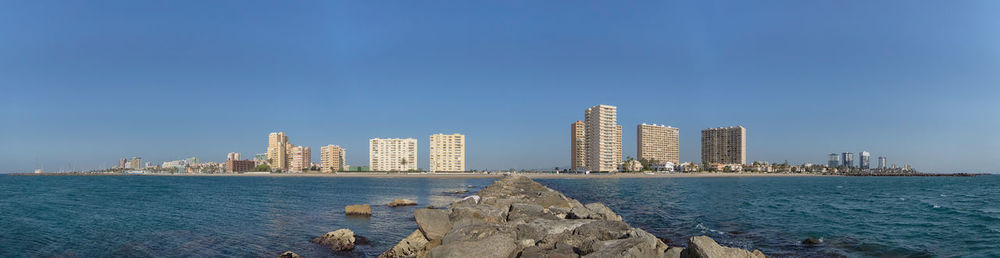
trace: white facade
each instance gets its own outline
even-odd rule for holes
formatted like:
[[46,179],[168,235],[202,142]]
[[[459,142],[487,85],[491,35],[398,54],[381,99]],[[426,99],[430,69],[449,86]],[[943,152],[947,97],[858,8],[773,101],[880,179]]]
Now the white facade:
[[617,124],[617,109],[615,106],[603,105],[599,105],[588,108],[585,112],[586,156],[585,162],[589,171],[598,171],[615,172],[622,163],[621,136],[621,126]]
[[430,172],[461,172],[465,171],[465,136],[461,134],[451,134],[449,135],[441,134],[430,135],[429,164]]
[[404,171],[415,170],[418,168],[417,161],[417,140],[410,138],[402,139],[396,138],[388,139],[374,138],[370,140],[369,164],[371,171]]

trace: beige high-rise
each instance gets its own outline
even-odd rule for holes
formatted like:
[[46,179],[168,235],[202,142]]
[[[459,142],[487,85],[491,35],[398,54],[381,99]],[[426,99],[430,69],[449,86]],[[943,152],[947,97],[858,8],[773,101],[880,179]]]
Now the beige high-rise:
[[732,126],[725,128],[711,128],[702,130],[702,159],[703,163],[730,164],[746,164],[746,137],[747,133],[745,128],[741,126],[733,127]]
[[638,159],[655,160],[657,164],[665,164],[668,162],[675,164],[679,164],[679,129],[673,127],[661,125],[643,123],[637,126],[637,155]]
[[321,147],[321,171],[327,173],[340,171],[345,169],[346,151],[342,148],[336,145],[330,145]]
[[291,152],[289,166],[289,172],[302,172],[310,168],[312,164],[311,161],[311,148],[302,146],[298,146],[291,148]]
[[429,163],[430,172],[465,172],[465,136],[457,133],[448,135],[442,134],[435,134],[430,136]]
[[617,124],[617,109],[615,106],[603,105],[599,105],[588,108],[585,112],[586,158],[587,170],[592,171],[602,171],[613,172],[618,171],[618,166],[622,163],[621,140],[621,126]]
[[586,162],[586,137],[585,124],[579,120],[571,125],[571,170],[585,170],[587,165]]
[[387,139],[374,138],[370,139],[369,158],[371,171],[408,171],[417,169],[417,140],[412,138],[400,139],[399,138]]
[[271,168],[277,170],[288,170],[288,164],[290,151],[289,146],[291,145],[289,142],[289,137],[283,132],[272,132],[269,136],[269,142],[267,152],[267,157]]

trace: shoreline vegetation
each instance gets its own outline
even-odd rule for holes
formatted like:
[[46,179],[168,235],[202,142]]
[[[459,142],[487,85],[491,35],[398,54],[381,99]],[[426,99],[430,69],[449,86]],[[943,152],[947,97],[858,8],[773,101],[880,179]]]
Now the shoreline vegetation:
[[822,177],[845,176],[875,176],[884,177],[888,176],[909,177],[934,177],[938,176],[955,177],[966,177],[984,175],[991,175],[986,173],[965,173],[943,174],[928,173],[906,174],[865,174],[859,175],[804,173],[771,173],[749,172],[736,173],[732,172],[695,172],[673,173],[629,173],[625,172],[613,173],[546,173],[542,172],[492,173],[474,173],[470,172],[460,173],[435,173],[387,172],[349,172],[327,173],[271,173],[263,172],[203,174],[197,173],[192,174],[184,173],[147,173],[143,174],[64,172],[55,172],[53,173],[11,173],[7,175],[16,176],[183,176],[206,177],[359,177],[382,178],[501,178],[507,175],[522,175],[527,177],[544,179],[551,178],[555,179],[562,178],[570,179],[579,178],[698,178],[731,177]]

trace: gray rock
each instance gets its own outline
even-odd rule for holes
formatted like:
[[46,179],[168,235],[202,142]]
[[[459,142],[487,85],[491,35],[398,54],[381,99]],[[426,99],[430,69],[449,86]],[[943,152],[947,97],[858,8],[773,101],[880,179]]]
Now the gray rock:
[[539,205],[535,204],[515,203],[510,205],[510,211],[508,212],[507,219],[508,222],[521,221],[525,221],[539,218],[544,219],[559,219],[558,217],[550,213],[544,208]]
[[808,238],[804,240],[803,239],[802,244],[811,245],[817,245],[821,243],[822,242],[818,239],[814,238]]
[[428,257],[496,257],[501,258],[512,257],[517,254],[521,247],[515,239],[515,233],[510,228],[496,224],[474,224],[459,228],[454,228],[445,235],[440,246],[431,249]]
[[319,237],[313,239],[312,242],[322,245],[327,246],[333,251],[342,251],[353,250],[355,246],[355,237],[354,232],[348,229],[341,229],[329,232]]
[[580,256],[575,252],[571,246],[564,245],[555,248],[549,249],[538,247],[536,246],[524,248],[518,257],[521,258],[575,258]]
[[599,241],[619,239],[627,236],[631,228],[630,226],[623,222],[619,221],[597,220],[580,226],[574,230],[573,234],[578,235],[593,236]]
[[600,215],[606,220],[618,221],[622,221],[621,217],[612,211],[612,210],[601,203],[589,203],[584,206],[595,213]]
[[576,207],[571,209],[566,218],[569,219],[602,219],[604,217],[584,207]]
[[381,258],[402,258],[425,257],[428,251],[428,241],[419,229],[415,231],[394,246],[377,257]]
[[452,226],[448,212],[444,210],[430,209],[419,209],[414,211],[414,216],[419,229],[424,236],[429,240],[442,239],[447,232],[451,230]]
[[302,258],[301,256],[291,251],[287,251],[277,256],[280,258]]
[[409,199],[394,199],[393,201],[388,204],[388,206],[393,207],[404,206],[417,205],[417,202]]
[[681,252],[681,257],[690,258],[721,258],[725,257],[740,258],[761,258],[766,257],[758,249],[752,252],[738,248],[724,247],[719,244],[709,237],[705,236],[696,236],[690,238],[688,247]]
[[466,205],[452,208],[449,216],[451,221],[455,227],[480,223],[500,223],[505,221],[507,210],[493,207],[488,205],[477,204],[475,205]]

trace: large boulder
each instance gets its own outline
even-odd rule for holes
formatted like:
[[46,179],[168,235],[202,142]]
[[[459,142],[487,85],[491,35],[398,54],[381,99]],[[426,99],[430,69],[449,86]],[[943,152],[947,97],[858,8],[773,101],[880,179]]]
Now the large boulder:
[[604,204],[597,202],[591,203],[583,205],[588,209],[597,214],[601,215],[605,220],[622,221],[622,217],[613,212],[610,208],[606,207]]
[[503,258],[515,256],[521,247],[515,240],[515,233],[510,228],[497,224],[475,224],[453,229],[442,239],[441,245],[430,250],[428,257],[490,257]]
[[368,204],[361,204],[357,205],[349,205],[345,207],[345,214],[348,215],[354,215],[369,216],[372,214],[370,205]]
[[471,224],[486,223],[500,223],[506,221],[507,209],[497,208],[489,205],[477,204],[469,205],[454,207],[450,209],[451,211],[449,215],[450,219],[454,226],[462,226]]
[[355,246],[355,237],[354,232],[348,229],[341,229],[329,232],[319,237],[313,239],[312,242],[322,245],[327,246],[333,251],[344,251],[353,250]]
[[426,257],[429,250],[428,241],[420,230],[416,230],[407,237],[403,239],[393,247],[378,256],[380,258],[403,258]]
[[706,236],[696,236],[690,238],[688,246],[681,253],[681,257],[688,258],[764,258],[765,256],[759,250],[755,250],[752,252],[739,248],[723,247],[711,238]]
[[419,209],[414,211],[414,216],[420,232],[429,240],[438,240],[443,238],[445,234],[449,232],[452,227],[452,223],[450,220],[448,212],[444,210],[432,209]]
[[409,199],[394,199],[393,201],[388,204],[388,206],[392,207],[405,206],[417,205],[417,202]]

